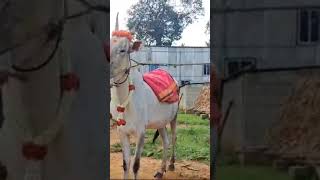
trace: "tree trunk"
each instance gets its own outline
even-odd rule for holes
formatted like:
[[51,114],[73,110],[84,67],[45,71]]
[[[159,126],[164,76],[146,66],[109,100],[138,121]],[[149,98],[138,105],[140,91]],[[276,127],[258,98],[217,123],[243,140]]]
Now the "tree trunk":
[[156,46],[162,46],[162,43],[161,38],[156,38]]

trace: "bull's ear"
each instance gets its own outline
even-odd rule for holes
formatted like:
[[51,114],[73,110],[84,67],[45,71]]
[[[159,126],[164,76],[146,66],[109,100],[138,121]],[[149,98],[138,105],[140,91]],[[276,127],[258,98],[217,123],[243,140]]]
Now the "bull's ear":
[[143,41],[135,41],[132,46],[130,52],[138,51],[140,49],[142,42]]

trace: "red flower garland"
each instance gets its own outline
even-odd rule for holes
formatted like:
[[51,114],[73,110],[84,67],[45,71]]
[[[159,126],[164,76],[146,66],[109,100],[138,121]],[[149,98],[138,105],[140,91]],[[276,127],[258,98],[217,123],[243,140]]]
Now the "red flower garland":
[[133,38],[131,32],[123,30],[117,30],[119,31],[114,31],[112,32],[112,36],[123,37],[125,37],[131,42]]
[[129,85],[129,91],[135,90],[135,86],[133,85]]
[[122,126],[126,125],[126,121],[123,119],[119,119],[117,122],[118,127],[119,126],[121,126],[124,125]]
[[64,75],[60,78],[62,79],[61,82],[61,87],[63,91],[65,91],[78,90],[80,86],[80,81],[78,76],[74,73],[68,73]]
[[24,144],[23,143],[22,152],[23,156],[28,160],[43,160],[45,157],[47,153],[47,146],[43,145],[37,145],[32,142],[28,142]]
[[125,110],[125,108],[120,106],[117,106],[117,111],[121,113],[123,113]]

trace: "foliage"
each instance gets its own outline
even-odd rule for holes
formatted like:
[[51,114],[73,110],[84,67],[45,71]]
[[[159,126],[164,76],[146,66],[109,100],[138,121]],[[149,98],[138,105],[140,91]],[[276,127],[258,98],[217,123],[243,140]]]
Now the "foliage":
[[[209,20],[206,25],[205,29],[205,33],[210,36],[210,20]],[[210,39],[209,37],[209,41],[206,42],[207,47],[210,47]]]
[[210,35],[210,22],[209,20],[206,24],[205,31],[206,34],[209,35]]
[[134,29],[137,39],[143,40],[148,45],[167,46],[171,46],[173,41],[181,39],[181,35],[185,27],[197,20],[199,15],[203,15],[204,11],[202,4],[202,0],[181,0],[181,10],[179,10],[170,4],[170,0],[139,0],[139,2],[131,7],[131,10],[127,11],[129,16],[127,25],[129,29]]

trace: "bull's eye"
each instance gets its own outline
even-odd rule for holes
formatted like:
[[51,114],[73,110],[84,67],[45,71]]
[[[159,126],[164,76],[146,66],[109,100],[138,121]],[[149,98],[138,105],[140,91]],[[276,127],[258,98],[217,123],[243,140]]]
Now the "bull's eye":
[[120,50],[120,53],[124,53],[125,52],[124,48],[123,50]]

